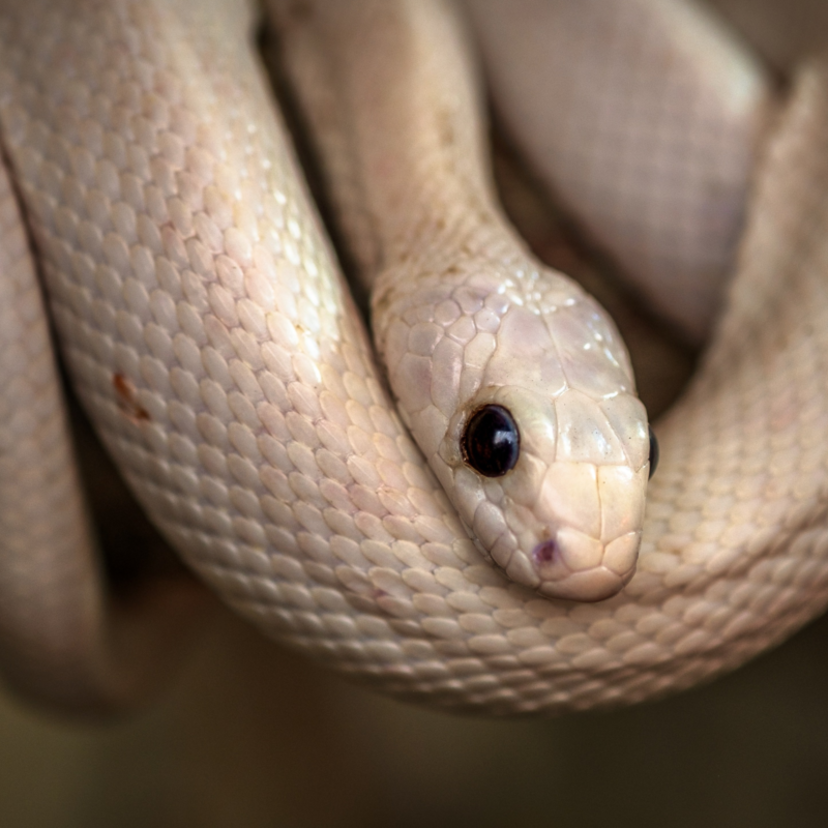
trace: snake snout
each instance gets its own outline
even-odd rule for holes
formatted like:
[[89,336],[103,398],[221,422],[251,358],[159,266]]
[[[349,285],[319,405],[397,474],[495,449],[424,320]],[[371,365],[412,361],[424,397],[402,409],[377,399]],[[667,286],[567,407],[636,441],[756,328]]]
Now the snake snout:
[[624,586],[633,573],[640,540],[640,532],[632,532],[606,544],[575,530],[565,528],[558,531],[554,537],[540,542],[532,551],[532,563],[541,581],[538,591],[550,597],[593,602],[612,597]]

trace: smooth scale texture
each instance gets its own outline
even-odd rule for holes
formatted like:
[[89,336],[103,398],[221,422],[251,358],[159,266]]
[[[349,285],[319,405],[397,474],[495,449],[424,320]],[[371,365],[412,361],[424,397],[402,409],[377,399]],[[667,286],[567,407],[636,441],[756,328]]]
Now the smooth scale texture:
[[[494,568],[471,539],[391,404],[375,358],[310,204],[248,42],[251,20],[243,3],[167,1],[72,2],[7,2],[0,24],[0,136],[27,218],[66,363],[85,406],[141,503],[185,560],[224,600],[269,635],[383,690],[439,706],[505,713],[577,709],[638,700],[693,684],[770,646],[823,609],[828,598],[826,510],[828,395],[827,187],[828,71],[819,61],[804,69],[762,166],[727,310],[691,389],[656,429],[662,448],[659,472],[650,483],[639,569],[621,593],[596,605],[546,598]],[[31,595],[26,623],[3,630],[2,657],[7,674],[50,638],[58,583],[45,578]],[[37,558],[2,547],[0,596],[13,595]],[[72,703],[94,705],[107,689],[78,683]],[[43,697],[54,687],[46,662],[27,683]]]
[[[290,3],[271,2],[298,99],[312,127],[345,236],[350,240],[362,282],[372,288],[371,323],[377,350],[402,417],[481,552],[511,580],[549,597],[594,601],[613,596],[632,577],[640,541],[648,471],[647,414],[637,397],[628,356],[611,319],[581,288],[561,273],[543,266],[528,253],[496,205],[486,159],[481,103],[459,20],[444,3],[350,1],[316,5],[312,15],[298,14]],[[469,417],[487,404],[508,410],[520,432],[520,450],[515,468],[496,480],[480,474],[465,459],[462,444]]]

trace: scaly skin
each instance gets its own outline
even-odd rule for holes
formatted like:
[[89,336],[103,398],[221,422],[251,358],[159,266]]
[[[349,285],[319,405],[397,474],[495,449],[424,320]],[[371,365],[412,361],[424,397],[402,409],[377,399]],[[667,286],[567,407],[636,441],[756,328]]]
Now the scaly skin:
[[[593,601],[611,597],[633,576],[641,534],[648,469],[649,441],[646,412],[636,397],[628,356],[613,325],[601,308],[567,277],[542,266],[528,255],[496,207],[485,157],[481,108],[461,32],[452,14],[432,4],[341,2],[316,4],[313,14],[297,17],[290,4],[273,4],[309,121],[317,124],[319,145],[346,149],[324,157],[340,214],[359,214],[366,240],[354,239],[355,250],[372,250],[360,269],[361,280],[372,289],[372,325],[376,346],[403,419],[481,551],[513,581],[551,597]],[[472,414],[491,403],[509,410],[521,435],[518,465],[501,477],[485,477],[465,461],[461,437]]]
[[462,0],[472,20],[495,103],[537,174],[555,190],[593,240],[610,253],[645,300],[686,337],[700,344],[709,337],[721,306],[726,280],[742,230],[752,173],[776,105],[769,71],[719,20],[694,0],[583,0],[577,3],[566,0]]
[[[595,605],[545,597],[492,564],[477,547],[393,407],[357,313],[336,268],[249,47],[250,16],[241,2],[10,0],[0,22],[0,137],[27,218],[66,363],[86,408],[139,500],[179,553],[224,600],[271,636],[383,690],[438,706],[501,713],[567,710],[635,701],[695,683],[772,645],[825,607],[826,543],[828,297],[825,286],[828,163],[823,152],[828,125],[826,67],[817,63],[804,70],[760,177],[727,311],[693,386],[658,428],[664,460],[650,485],[637,573],[619,594]],[[68,586],[47,579],[32,597],[28,627],[3,633],[43,653],[59,622],[40,623],[39,607],[60,606],[48,592]],[[0,599],[14,592],[31,561],[4,547],[0,567]],[[107,686],[78,683],[74,694],[64,687],[55,701],[90,707],[112,698]],[[473,127],[455,134],[463,176],[477,168],[478,148]],[[439,4],[419,3],[442,36],[429,47],[455,49]],[[47,663],[17,685],[46,697],[53,687]],[[6,672],[14,673],[24,647],[3,644]],[[464,210],[450,234],[468,225],[473,239],[477,213]],[[360,263],[383,249],[364,240],[355,243]],[[80,647],[76,658],[96,664],[108,656]],[[514,239],[484,244],[515,256]],[[432,193],[458,194],[435,181]],[[507,310],[498,322],[497,333],[509,328]],[[387,262],[401,261],[397,249],[387,249]],[[348,222],[370,226],[363,212]]]

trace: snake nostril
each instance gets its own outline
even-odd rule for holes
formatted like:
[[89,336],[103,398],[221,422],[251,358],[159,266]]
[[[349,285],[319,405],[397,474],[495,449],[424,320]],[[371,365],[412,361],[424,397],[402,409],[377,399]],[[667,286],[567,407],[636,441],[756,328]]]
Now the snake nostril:
[[649,452],[649,475],[648,479],[651,479],[658,465],[659,459],[659,444],[651,426],[648,426],[650,447]]
[[560,552],[558,543],[554,540],[548,540],[537,545],[533,552],[533,557],[536,564],[540,566],[551,563],[559,556]]

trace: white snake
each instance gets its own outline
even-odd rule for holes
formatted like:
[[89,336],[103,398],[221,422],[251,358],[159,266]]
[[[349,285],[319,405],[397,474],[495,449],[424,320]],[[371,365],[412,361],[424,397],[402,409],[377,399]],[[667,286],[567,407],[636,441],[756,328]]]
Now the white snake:
[[[181,556],[225,601],[271,636],[383,690],[440,706],[501,713],[563,710],[635,701],[700,681],[780,641],[826,606],[828,572],[828,371],[828,196],[828,71],[819,60],[803,68],[760,167],[726,308],[692,387],[657,427],[663,460],[645,496],[649,449],[646,418],[613,325],[580,288],[532,261],[496,208],[484,157],[478,94],[455,16],[438,0],[271,2],[271,9],[347,242],[365,286],[374,284],[372,322],[385,369],[379,369],[306,192],[251,48],[251,11],[242,1],[6,0],[0,9],[0,136],[5,155],[0,278],[0,661],[10,684],[42,701],[80,711],[116,707],[137,699],[172,657],[193,608],[187,593],[163,584],[137,608],[107,598],[71,454],[20,209],[24,213],[67,368],[84,406],[141,504]],[[606,50],[623,26],[612,22],[623,7],[643,37],[632,56],[681,72],[697,46],[702,57],[680,99],[713,102],[710,157],[685,138],[700,111],[672,123],[679,142],[671,167],[638,135],[594,139],[609,155],[573,184],[591,122],[601,125],[631,71],[587,77],[581,96],[544,82],[554,113],[575,105],[568,130],[530,122],[526,150],[599,240],[644,282],[673,271],[684,299],[653,298],[691,335],[702,336],[728,259],[771,95],[760,70],[698,16],[673,3],[580,4],[587,23],[570,21],[557,1],[560,65],[578,64],[567,43]],[[519,430],[519,453],[495,452],[496,477],[482,475],[467,425],[491,403],[508,410]],[[517,12],[469,1],[484,52],[515,36],[532,53]],[[521,71],[496,78],[508,99]]]

